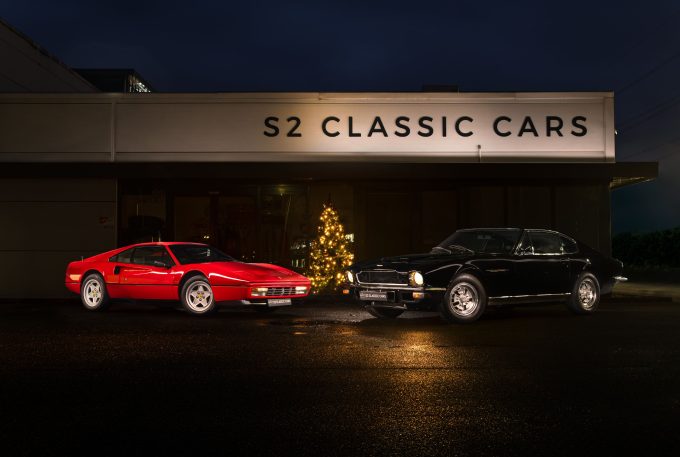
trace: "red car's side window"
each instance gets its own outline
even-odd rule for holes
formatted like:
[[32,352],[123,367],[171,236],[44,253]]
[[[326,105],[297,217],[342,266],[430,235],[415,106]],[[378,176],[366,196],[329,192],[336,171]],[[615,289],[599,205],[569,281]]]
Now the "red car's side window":
[[174,265],[174,263],[165,247],[161,246],[142,246],[140,247],[136,247],[132,255],[132,263],[141,265],[160,266],[168,267]]
[[132,248],[121,252],[117,255],[113,256],[109,259],[110,262],[127,263],[131,263],[132,261],[131,259],[134,248]]

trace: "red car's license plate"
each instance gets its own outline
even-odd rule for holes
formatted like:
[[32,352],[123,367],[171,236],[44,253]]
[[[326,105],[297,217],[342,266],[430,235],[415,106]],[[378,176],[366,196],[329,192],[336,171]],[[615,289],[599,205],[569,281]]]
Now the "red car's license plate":
[[268,306],[272,307],[279,306],[287,306],[292,304],[292,303],[291,299],[287,298],[288,299],[269,299],[268,302]]

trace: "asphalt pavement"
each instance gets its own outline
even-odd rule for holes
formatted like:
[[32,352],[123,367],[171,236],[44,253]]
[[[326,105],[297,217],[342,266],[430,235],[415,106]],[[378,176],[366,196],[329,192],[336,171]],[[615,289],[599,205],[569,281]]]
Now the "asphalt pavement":
[[266,316],[244,309],[225,309],[210,318],[194,318],[175,308],[143,304],[118,304],[105,313],[88,312],[75,301],[0,304],[0,456],[36,455],[224,455],[373,456],[538,455],[677,455],[680,450],[680,305],[671,301],[652,298],[621,297],[602,304],[597,314],[578,318],[559,305],[524,307],[490,312],[474,325],[450,325],[429,313],[407,313],[392,322],[375,319],[351,303],[319,303],[284,309]]

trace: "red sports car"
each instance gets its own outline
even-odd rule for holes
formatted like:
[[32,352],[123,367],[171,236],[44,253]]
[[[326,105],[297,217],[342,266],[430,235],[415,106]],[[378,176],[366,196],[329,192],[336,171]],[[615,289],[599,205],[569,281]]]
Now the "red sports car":
[[117,249],[69,264],[66,271],[65,284],[70,291],[80,294],[83,305],[90,310],[104,310],[112,299],[179,300],[187,311],[193,314],[202,315],[212,312],[220,302],[234,302],[249,305],[260,311],[269,311],[278,307],[292,304],[292,299],[305,297],[310,291],[310,281],[306,277],[276,265],[240,262],[206,244],[175,242],[160,242],[137,244]]

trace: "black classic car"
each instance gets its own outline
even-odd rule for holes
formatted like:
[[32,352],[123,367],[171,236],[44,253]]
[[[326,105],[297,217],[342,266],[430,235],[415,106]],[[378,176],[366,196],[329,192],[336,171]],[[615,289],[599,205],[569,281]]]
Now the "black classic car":
[[622,276],[623,264],[617,260],[606,256],[564,234],[550,230],[510,228],[459,229],[427,253],[382,258],[376,261],[355,262],[346,273],[346,291],[358,299],[373,316],[381,318],[395,318],[407,310],[414,309],[439,311],[447,321],[465,324],[477,320],[488,306],[540,302],[565,301],[569,309],[576,314],[591,314],[597,309],[601,296],[610,294],[616,281],[626,281]]

